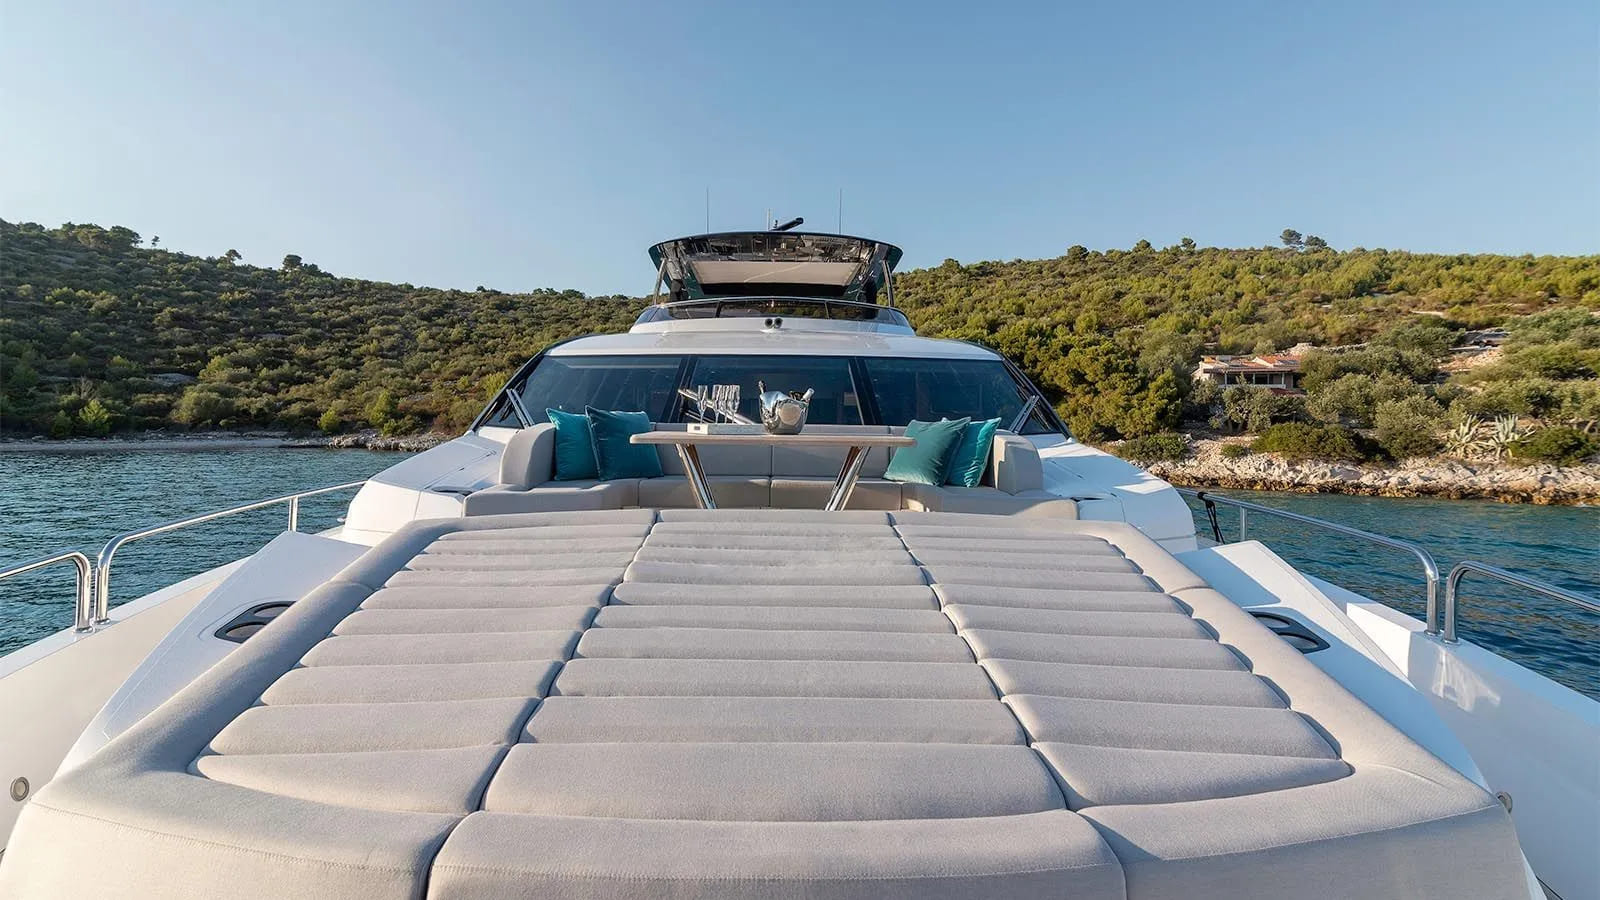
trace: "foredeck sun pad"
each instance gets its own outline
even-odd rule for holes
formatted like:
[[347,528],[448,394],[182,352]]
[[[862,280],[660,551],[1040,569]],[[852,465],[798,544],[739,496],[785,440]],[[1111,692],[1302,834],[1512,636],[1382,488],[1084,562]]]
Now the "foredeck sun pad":
[[934,513],[633,510],[466,518],[409,524],[298,604],[89,761],[46,786],[25,809],[0,867],[0,895],[21,897],[648,898],[754,897],[1207,898],[1521,897],[1525,883],[1511,822],[1496,800],[1416,745],[1136,530],[1121,524]]

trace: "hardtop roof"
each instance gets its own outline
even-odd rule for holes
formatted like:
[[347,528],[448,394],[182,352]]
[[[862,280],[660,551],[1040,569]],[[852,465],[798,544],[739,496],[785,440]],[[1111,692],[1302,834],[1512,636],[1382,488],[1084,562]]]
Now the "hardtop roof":
[[649,249],[650,258],[667,289],[666,300],[679,300],[760,295],[775,295],[873,302],[904,253],[899,247],[876,240],[848,235],[790,231],[737,231],[688,236],[661,242]]

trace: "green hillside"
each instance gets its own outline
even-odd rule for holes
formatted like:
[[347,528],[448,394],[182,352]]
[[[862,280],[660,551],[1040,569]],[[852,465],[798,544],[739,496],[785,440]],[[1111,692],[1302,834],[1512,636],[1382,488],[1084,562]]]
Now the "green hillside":
[[[466,425],[520,363],[554,340],[590,332],[624,330],[642,306],[639,300],[546,290],[520,294],[452,291],[337,277],[290,256],[279,269],[246,265],[226,255],[208,258],[141,247],[138,235],[126,229],[68,224],[56,229],[0,222],[0,374],[4,388],[0,424],[8,433],[89,434],[122,429],[252,427],[337,430],[376,420],[392,433]],[[195,376],[195,384],[172,384],[171,373]]]
[[[895,298],[924,334],[982,341],[1015,359],[1054,400],[1077,434],[1090,440],[1147,435],[1176,427],[1183,419],[1254,431],[1287,419],[1383,430],[1377,414],[1387,404],[1390,432],[1405,418],[1434,420],[1429,433],[1442,438],[1449,417],[1515,415],[1592,430],[1600,416],[1600,258],[1419,254],[1380,250],[1338,251],[1286,231],[1287,247],[1235,250],[1182,246],[1096,253],[1075,246],[1056,259],[943,265],[898,276]],[[120,429],[245,427],[340,430],[373,423],[391,432],[462,427],[517,365],[549,342],[572,335],[626,329],[644,301],[567,292],[449,291],[337,277],[291,256],[277,269],[246,265],[231,255],[203,258],[146,247],[130,229],[68,224],[56,229],[0,222],[0,426],[9,433],[97,434]],[[1243,390],[1227,401],[1190,385],[1188,374],[1201,352],[1271,352],[1305,341],[1324,346],[1368,343],[1364,349],[1318,356],[1308,363],[1309,398],[1288,401]],[[1505,324],[1514,335],[1500,361],[1442,380],[1435,370],[1461,329]]]

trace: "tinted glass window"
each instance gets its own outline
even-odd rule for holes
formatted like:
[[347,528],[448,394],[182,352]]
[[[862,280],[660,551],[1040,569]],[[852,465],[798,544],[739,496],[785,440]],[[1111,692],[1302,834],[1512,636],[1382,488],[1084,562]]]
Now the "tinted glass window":
[[552,408],[581,414],[588,406],[609,410],[643,411],[660,421],[674,398],[680,358],[663,356],[546,356],[529,376],[521,391],[528,413],[538,421],[545,420],[545,409]]
[[802,392],[809,388],[815,390],[806,421],[815,424],[859,424],[863,422],[859,400],[847,358],[838,357],[738,356],[706,356],[698,359],[689,381],[690,390],[705,386],[737,384],[740,388],[740,412],[751,419],[759,420],[758,383],[764,383],[767,389],[788,392]]
[[[914,419],[928,421],[946,418],[1001,419],[1001,428],[1008,427],[1025,403],[1023,390],[1001,361],[993,360],[906,359],[868,358],[863,360],[871,382],[872,394],[883,424],[902,426]],[[1049,431],[1035,414],[1023,429],[1024,434]]]

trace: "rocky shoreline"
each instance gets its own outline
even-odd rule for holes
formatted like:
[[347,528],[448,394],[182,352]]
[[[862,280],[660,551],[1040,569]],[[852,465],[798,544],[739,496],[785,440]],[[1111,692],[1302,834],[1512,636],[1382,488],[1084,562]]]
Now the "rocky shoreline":
[[1222,440],[1196,439],[1191,443],[1191,455],[1183,460],[1155,462],[1145,466],[1151,473],[1175,485],[1187,487],[1314,493],[1332,493],[1386,497],[1428,497],[1444,499],[1483,499],[1541,505],[1600,504],[1600,465],[1592,463],[1564,466],[1544,464],[1523,465],[1438,458],[1413,459],[1389,465],[1339,463],[1285,460],[1275,455],[1254,453],[1229,459],[1221,454]]
[[291,448],[304,448],[323,447],[341,449],[363,449],[387,451],[420,452],[431,449],[460,435],[438,432],[407,435],[385,436],[375,431],[369,430],[349,434],[301,439],[288,442],[284,445]]
[[314,435],[303,436],[280,432],[202,432],[194,433],[148,432],[101,438],[52,439],[40,437],[0,439],[0,452],[61,452],[66,453],[142,450],[161,451],[273,449],[366,449],[386,451],[419,452],[442,444],[457,435],[435,432],[411,435],[385,436],[374,430],[332,436]]

